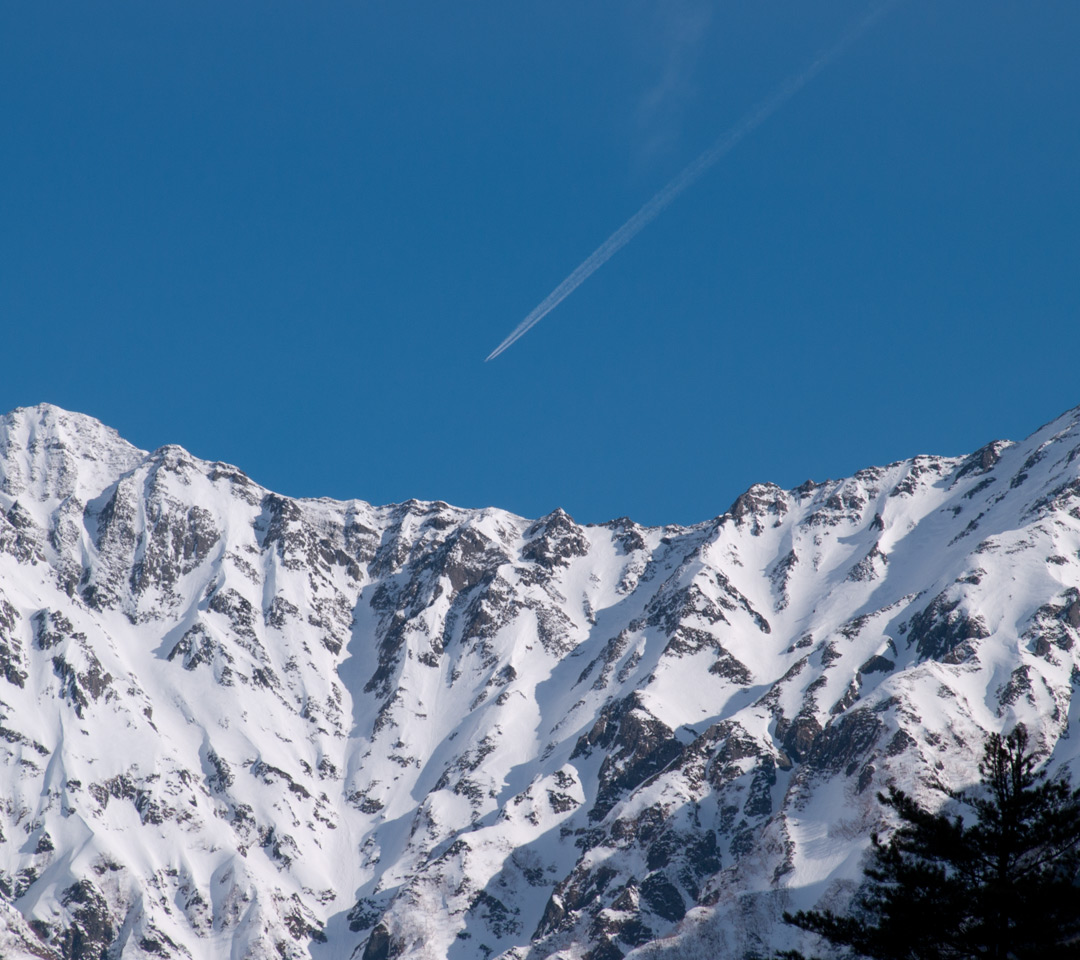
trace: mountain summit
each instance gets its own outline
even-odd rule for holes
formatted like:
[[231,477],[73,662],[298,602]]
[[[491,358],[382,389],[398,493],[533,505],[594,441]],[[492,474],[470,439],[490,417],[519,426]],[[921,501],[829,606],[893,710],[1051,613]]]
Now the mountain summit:
[[844,904],[861,878],[860,861],[883,815],[875,793],[892,783],[939,807],[933,784],[972,785],[986,735],[1024,721],[1047,766],[1056,770],[1078,757],[1072,694],[1080,679],[1080,407],[1016,443],[994,442],[966,457],[922,456],[791,490],[758,483],[718,517],[694,526],[642,527],[627,519],[583,527],[561,510],[536,520],[415,500],[395,505],[290,499],[264,489],[232,465],[200,461],[175,445],[144,453],[95,420],[43,404],[0,417],[0,953],[14,960],[298,958],[502,960],[736,957],[799,945],[798,933],[778,922],[783,910]]

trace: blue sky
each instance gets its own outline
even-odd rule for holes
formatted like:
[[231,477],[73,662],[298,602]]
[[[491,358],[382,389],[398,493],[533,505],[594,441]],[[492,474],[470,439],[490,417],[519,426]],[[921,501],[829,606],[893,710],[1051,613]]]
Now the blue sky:
[[288,494],[395,501],[413,497],[541,515],[559,504],[584,522],[627,514],[645,523],[692,522],[720,513],[752,481],[794,485],[921,453],[963,453],[999,436],[1018,438],[1080,401],[1080,5],[1073,0],[902,1],[537,327],[491,364],[482,360],[561,279],[691,159],[864,14],[868,4],[846,0],[695,0],[395,2],[100,2],[93,4],[11,2],[0,8],[0,321],[3,349],[0,408],[47,401],[97,416],[143,447],[179,442],[200,457],[233,461],[261,483]]

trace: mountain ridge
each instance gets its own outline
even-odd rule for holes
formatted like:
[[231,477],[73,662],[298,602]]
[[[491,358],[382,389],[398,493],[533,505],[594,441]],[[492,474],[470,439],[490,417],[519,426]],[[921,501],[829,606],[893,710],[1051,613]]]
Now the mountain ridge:
[[17,957],[337,957],[572,958],[744,955],[803,942],[777,922],[783,908],[842,902],[853,890],[869,831],[881,824],[874,791],[893,781],[932,801],[929,779],[970,785],[984,734],[1023,720],[1054,770],[1072,763],[1073,690],[1080,681],[1080,406],[1017,442],[996,441],[965,457],[920,456],[791,490],[755,483],[720,516],[689,526],[643,527],[626,518],[580,526],[561,509],[533,521],[493,508],[465,510],[432,500],[376,507],[359,500],[291,499],[265,490],[232,465],[198,460],[176,445],[141,452],[94,419],[43,404],[0,417],[0,742],[5,757],[0,809],[0,948]]

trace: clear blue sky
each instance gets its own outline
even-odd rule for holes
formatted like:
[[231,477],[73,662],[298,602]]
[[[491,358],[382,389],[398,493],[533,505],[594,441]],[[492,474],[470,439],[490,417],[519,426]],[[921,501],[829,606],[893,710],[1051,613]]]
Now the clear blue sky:
[[646,523],[691,522],[720,513],[750,482],[771,480],[787,486],[921,453],[963,453],[999,436],[1019,437],[1080,401],[1080,11],[1078,0],[904,0],[531,333],[490,364],[482,360],[572,268],[675,173],[868,9],[858,0],[692,0],[396,2],[16,2],[0,6],[0,408],[46,401],[95,415],[144,448],[176,441],[203,458],[229,460],[281,493],[396,501],[414,496],[538,515],[560,505],[584,522],[628,514]]

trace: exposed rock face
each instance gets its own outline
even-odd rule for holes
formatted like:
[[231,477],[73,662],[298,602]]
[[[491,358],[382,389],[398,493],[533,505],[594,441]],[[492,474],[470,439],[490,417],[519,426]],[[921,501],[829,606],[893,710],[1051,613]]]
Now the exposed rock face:
[[784,908],[845,902],[880,812],[874,793],[892,781],[933,802],[932,779],[957,787],[973,782],[984,735],[1024,720],[1053,768],[1075,756],[1073,691],[1080,675],[1080,408],[1016,444],[996,442],[966,458],[920,457],[789,491],[756,484],[719,517],[693,527],[643,528],[626,519],[584,527],[560,510],[538,520],[414,501],[379,508],[359,501],[293,500],[266,491],[231,465],[201,462],[175,446],[144,454],[92,419],[43,405],[0,420],[0,957],[52,960],[249,957],[378,960],[749,956],[800,944],[778,919]]

